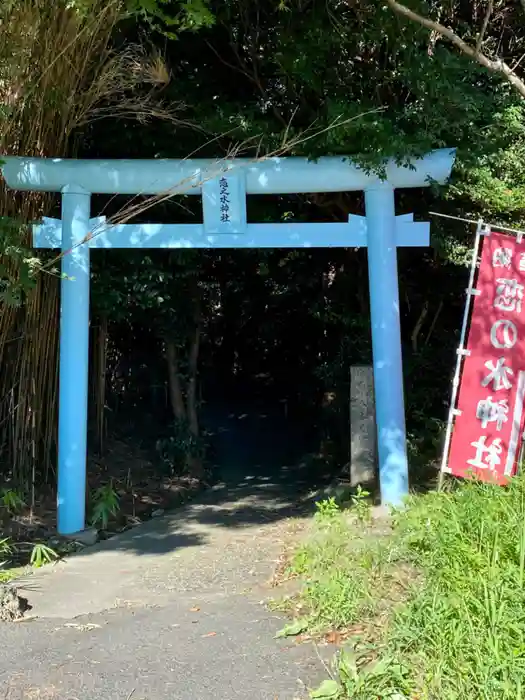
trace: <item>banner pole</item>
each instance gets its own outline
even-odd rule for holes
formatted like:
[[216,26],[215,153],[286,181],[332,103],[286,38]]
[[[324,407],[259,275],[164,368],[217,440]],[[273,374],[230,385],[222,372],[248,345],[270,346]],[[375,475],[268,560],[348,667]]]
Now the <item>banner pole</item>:
[[525,450],[525,433],[523,433],[521,437],[522,441],[518,457],[517,468],[517,474],[521,474],[523,473],[522,464],[524,458]]
[[472,296],[475,296],[474,284],[481,240],[481,235],[490,235],[490,229],[484,224],[482,220],[478,220],[475,238],[468,285],[466,292],[466,299],[460,337],[460,343],[457,352],[457,359],[451,394],[451,401],[448,416],[443,452],[438,483],[438,490],[442,489],[444,479],[444,475],[448,472],[448,457],[455,415],[457,415],[456,404],[463,358],[467,353],[465,347],[465,343],[472,300]]

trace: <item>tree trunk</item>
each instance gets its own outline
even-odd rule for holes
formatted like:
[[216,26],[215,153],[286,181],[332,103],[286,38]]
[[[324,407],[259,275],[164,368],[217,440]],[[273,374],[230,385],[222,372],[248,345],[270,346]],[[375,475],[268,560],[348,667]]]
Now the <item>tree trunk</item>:
[[175,419],[185,421],[187,417],[184,402],[182,387],[179,374],[177,350],[175,342],[166,338],[166,357],[168,368],[168,377],[170,400]]
[[189,359],[189,374],[187,392],[187,417],[190,431],[196,438],[199,434],[199,429],[197,405],[197,377],[198,359],[200,344],[200,336],[201,332],[200,325],[200,318],[196,319],[196,325],[193,338],[191,344]]
[[[200,336],[200,327],[197,327],[190,351],[189,365],[190,377],[188,381],[187,399],[185,404],[181,380],[179,374],[177,347],[173,340],[166,340],[166,356],[168,367],[169,390],[171,402],[175,419],[184,422],[194,437],[199,436],[196,394],[196,376]],[[189,474],[196,479],[202,479],[204,475],[204,466],[201,458],[197,455],[189,453],[186,456],[186,467]]]
[[[201,326],[202,319],[199,295],[200,291],[197,284],[195,284],[194,295],[194,309],[193,318],[194,324],[193,333],[190,343],[188,367],[187,399],[186,403],[188,427],[192,436],[197,439],[199,435],[199,427],[197,401],[197,384],[198,362],[200,346]],[[189,454],[187,460],[188,470],[191,476],[200,479],[204,476],[204,467],[201,456]]]

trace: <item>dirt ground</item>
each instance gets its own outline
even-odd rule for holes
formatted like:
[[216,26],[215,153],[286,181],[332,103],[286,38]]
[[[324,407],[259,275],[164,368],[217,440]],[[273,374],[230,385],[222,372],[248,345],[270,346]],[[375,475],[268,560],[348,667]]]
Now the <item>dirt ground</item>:
[[[160,468],[151,452],[127,438],[111,437],[107,442],[104,456],[93,456],[88,459],[88,494],[92,494],[102,487],[112,485],[119,499],[118,513],[109,523],[107,529],[99,533],[100,539],[105,539],[158,515],[170,508],[180,505],[201,489],[199,482],[187,476],[171,476]],[[13,514],[7,507],[0,505],[0,539],[8,538],[14,547],[8,565],[17,566],[26,564],[34,542],[48,542],[56,537],[56,493],[50,485],[39,491],[32,508],[28,503]],[[90,506],[88,501],[87,511],[88,525],[90,514]]]

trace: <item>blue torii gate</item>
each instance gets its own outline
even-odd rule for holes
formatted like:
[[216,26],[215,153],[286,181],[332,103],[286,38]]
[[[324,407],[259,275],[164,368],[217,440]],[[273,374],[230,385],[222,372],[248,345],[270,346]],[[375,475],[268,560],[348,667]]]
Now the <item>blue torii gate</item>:
[[[397,263],[397,246],[429,246],[429,223],[413,223],[413,215],[395,215],[394,188],[426,187],[432,180],[443,184],[450,175],[455,151],[442,148],[404,167],[388,160],[385,180],[364,170],[345,157],[326,157],[313,161],[296,157],[215,161],[203,159],[173,160],[80,160],[4,157],[2,169],[6,184],[13,189],[62,193],[62,220],[46,219],[32,230],[35,248],[59,248],[63,251],[61,292],[58,474],[58,532],[69,536],[85,528],[89,323],[90,248],[272,248],[367,247],[381,500],[386,505],[399,505],[408,492],[408,481]],[[246,223],[246,195],[335,192],[365,190],[366,217],[351,215],[346,223]],[[111,225],[103,217],[91,218],[90,201],[92,193],[142,195],[202,194],[203,224],[137,224]]]

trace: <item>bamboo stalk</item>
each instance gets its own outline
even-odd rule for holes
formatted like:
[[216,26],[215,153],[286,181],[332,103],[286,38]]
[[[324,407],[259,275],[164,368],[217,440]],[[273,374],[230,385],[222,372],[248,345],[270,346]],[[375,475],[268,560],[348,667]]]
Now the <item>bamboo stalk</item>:
[[[80,129],[92,120],[109,115],[177,119],[175,111],[161,108],[155,89],[170,79],[157,54],[151,59],[141,47],[129,46],[118,54],[111,49],[111,38],[116,24],[122,16],[121,0],[93,0],[85,12],[79,13],[68,0],[22,0],[12,3],[0,3],[2,39],[0,46],[0,102],[8,111],[8,117],[0,122],[0,155],[73,157]],[[0,321],[0,458],[8,467],[17,486],[31,491],[36,478],[50,478],[54,471],[54,455],[56,451],[59,281],[56,274],[40,273],[21,306],[15,308],[2,303]],[[0,215],[28,224],[49,213],[55,201],[50,195],[39,193],[19,193],[7,190],[0,182]],[[18,281],[25,262],[10,255],[0,255],[8,279]],[[20,226],[19,245],[31,248],[30,226]],[[145,86],[141,93],[136,92],[138,86]]]

